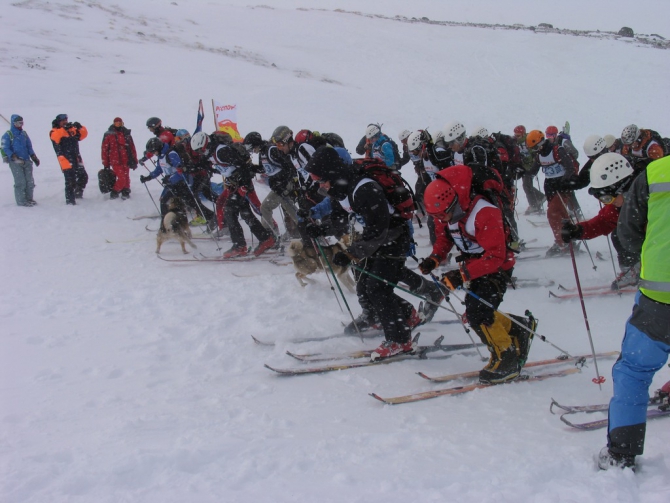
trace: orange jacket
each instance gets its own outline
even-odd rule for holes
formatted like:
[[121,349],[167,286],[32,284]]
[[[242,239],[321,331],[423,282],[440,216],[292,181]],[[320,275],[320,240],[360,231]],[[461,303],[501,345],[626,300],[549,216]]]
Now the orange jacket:
[[50,133],[50,138],[58,159],[60,166],[63,171],[79,165],[83,163],[79,151],[79,142],[87,137],[88,133],[86,127],[82,126],[79,128],[71,127],[67,129],[58,127],[53,127]]

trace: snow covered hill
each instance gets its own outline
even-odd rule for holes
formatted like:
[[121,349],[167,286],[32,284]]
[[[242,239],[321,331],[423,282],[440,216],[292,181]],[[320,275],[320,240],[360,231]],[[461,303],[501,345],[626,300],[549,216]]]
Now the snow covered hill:
[[[154,257],[156,220],[131,220],[156,212],[137,172],[132,173],[132,199],[109,202],[95,187],[102,135],[116,115],[122,117],[140,149],[150,137],[143,123],[156,114],[169,126],[193,129],[198,98],[237,102],[241,132],[257,130],[267,137],[278,124],[340,133],[351,151],[369,122],[381,122],[390,136],[405,128],[438,129],[453,119],[509,133],[520,122],[530,129],[570,121],[578,148],[589,134],[617,134],[630,122],[669,134],[670,51],[612,38],[600,39],[539,32],[399,22],[395,15],[445,21],[534,26],[547,22],[561,29],[615,31],[626,25],[641,33],[670,37],[665,2],[654,0],[636,9],[621,1],[547,3],[476,1],[264,1],[262,6],[203,1],[27,0],[4,4],[0,16],[0,114],[21,113],[42,165],[35,170],[37,207],[15,207],[9,169],[0,170],[2,252],[0,396],[0,500],[10,502],[382,502],[667,502],[670,498],[669,420],[648,423],[646,449],[637,474],[597,472],[592,457],[605,444],[605,432],[571,432],[548,410],[551,397],[572,404],[607,402],[611,395],[611,359],[597,362],[607,381],[599,391],[592,364],[579,374],[538,383],[521,383],[396,407],[385,406],[368,396],[369,391],[389,396],[440,388],[414,373],[436,375],[478,369],[483,365],[475,355],[399,363],[318,375],[281,378],[262,366],[299,367],[284,352],[341,352],[374,347],[379,340],[342,339],[296,344],[288,339],[337,333],[349,318],[338,307],[324,274],[304,289],[295,281],[291,267],[259,262],[241,264],[167,263]],[[509,291],[502,308],[518,314],[529,308],[540,320],[540,333],[574,355],[590,352],[579,301],[550,299],[546,287]],[[81,205],[65,207],[62,178],[48,136],[51,120],[61,112],[89,127],[90,136],[80,146],[91,179]],[[586,300],[596,351],[617,350],[634,300],[629,295]],[[520,262],[515,275],[575,285],[570,260]],[[583,286],[610,282],[614,273],[610,261],[591,262],[585,253],[577,259]],[[469,339],[459,326],[432,324],[421,330],[424,344],[444,334],[446,343],[466,343]],[[522,236],[549,246],[551,233],[520,218]],[[536,339],[530,360],[554,357],[558,351]],[[583,191],[578,196],[587,217],[596,214],[598,202]],[[589,242],[590,250],[610,257],[606,239]],[[218,254],[214,241],[197,240],[199,253]],[[419,231],[420,257],[429,253],[426,228]],[[177,243],[163,245],[166,258],[182,257]],[[667,367],[656,376],[652,390],[670,379]],[[251,334],[278,344],[266,348],[252,343]],[[346,295],[354,314],[360,312],[354,295]],[[205,129],[212,130],[211,112],[206,105]],[[156,201],[160,188],[154,183],[147,185]],[[436,319],[449,320],[450,313],[440,310]]]

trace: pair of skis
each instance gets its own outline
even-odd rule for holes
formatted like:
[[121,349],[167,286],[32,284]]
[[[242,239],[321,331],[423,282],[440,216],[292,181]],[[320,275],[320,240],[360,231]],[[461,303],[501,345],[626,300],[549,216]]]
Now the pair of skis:
[[[323,373],[342,370],[388,364],[409,359],[428,359],[427,354],[435,352],[443,352],[447,354],[435,358],[448,358],[456,354],[477,354],[465,350],[477,348],[472,344],[441,344],[445,336],[441,336],[431,345],[416,345],[414,352],[402,354],[379,360],[372,361],[368,360],[374,350],[365,350],[342,354],[328,354],[316,353],[300,354],[287,351],[287,355],[303,362],[314,363],[351,359],[356,360],[366,359],[366,361],[359,361],[347,363],[339,363],[304,367],[288,368],[278,368],[265,364],[266,368],[283,376],[291,376]],[[415,344],[417,343],[420,333],[414,337]]]
[[[584,431],[591,431],[603,428],[608,425],[608,418],[582,422],[570,421],[566,416],[584,413],[588,414],[598,412],[608,412],[609,404],[580,405],[570,406],[559,404],[553,397],[550,407],[550,413],[555,414],[560,413],[560,420],[570,427]],[[648,421],[649,420],[670,416],[669,394],[659,389],[649,401],[646,407],[657,407],[650,409],[648,408],[646,416]],[[559,409],[559,412],[554,411]]]
[[[618,295],[626,293],[633,293],[637,292],[637,286],[633,286],[623,287],[616,290],[611,290],[611,284],[587,287],[582,287],[582,293],[583,297],[599,297],[613,295]],[[579,298],[579,294],[576,287],[574,288],[567,288],[559,284],[558,289],[567,293],[557,293],[550,291],[549,293],[550,297],[561,299],[568,299]]]
[[[592,355],[581,355],[570,357],[561,356],[556,358],[526,363],[524,369],[528,368],[539,367],[568,363],[574,363],[573,367],[544,374],[522,374],[519,378],[509,383],[542,381],[550,378],[561,377],[578,373]],[[428,391],[393,397],[382,397],[375,393],[369,394],[374,398],[386,404],[393,405],[417,402],[442,396],[451,396],[489,387],[493,385],[478,382],[466,385]],[[472,371],[463,373],[432,377],[420,372],[418,375],[432,382],[440,383],[458,380],[475,379],[479,378],[479,371]],[[596,354],[600,358],[610,357],[618,355],[618,351]]]

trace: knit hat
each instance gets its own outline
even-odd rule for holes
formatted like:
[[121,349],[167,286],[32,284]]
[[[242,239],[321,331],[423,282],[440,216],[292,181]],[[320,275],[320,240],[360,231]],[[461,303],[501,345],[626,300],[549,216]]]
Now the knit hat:
[[123,124],[123,120],[119,117],[115,117],[113,121],[114,122],[122,122]]

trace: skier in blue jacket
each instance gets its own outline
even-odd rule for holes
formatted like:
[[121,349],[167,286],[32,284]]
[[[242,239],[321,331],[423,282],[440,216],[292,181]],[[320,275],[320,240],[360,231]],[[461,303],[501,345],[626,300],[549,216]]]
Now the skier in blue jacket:
[[33,174],[33,163],[38,167],[40,163],[33,149],[31,141],[27,133],[23,129],[24,119],[19,115],[13,114],[11,117],[11,125],[9,130],[2,135],[1,143],[3,162],[8,163],[12,172],[14,180],[14,191],[16,203],[19,206],[29,207],[37,205],[33,198],[34,183]]

